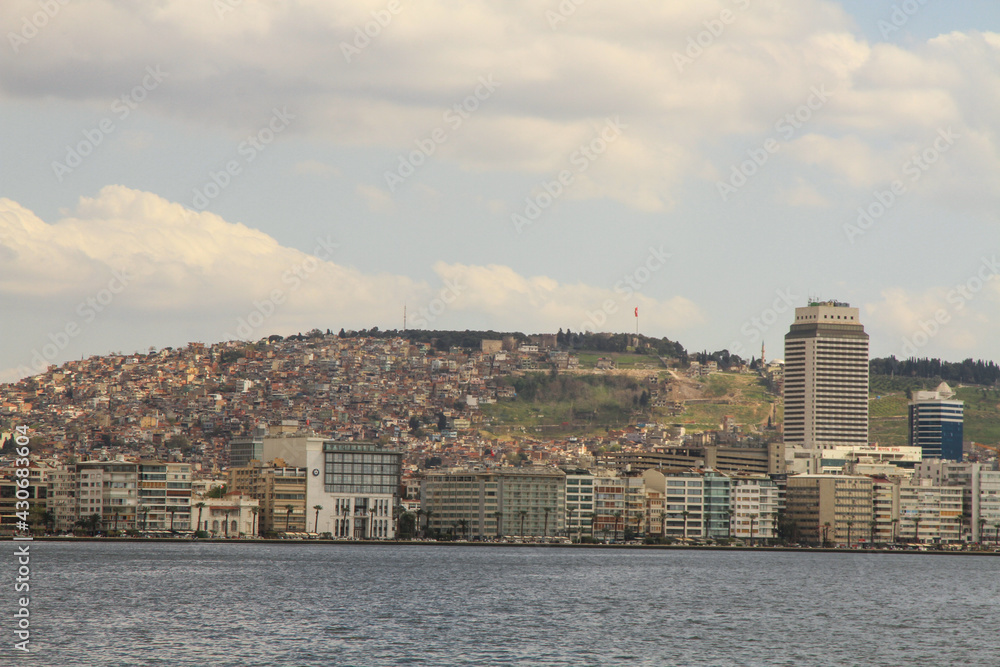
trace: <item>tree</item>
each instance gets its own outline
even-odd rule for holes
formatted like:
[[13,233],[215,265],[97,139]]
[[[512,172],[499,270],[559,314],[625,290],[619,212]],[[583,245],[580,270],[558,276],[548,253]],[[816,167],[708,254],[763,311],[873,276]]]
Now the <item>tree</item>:
[[257,524],[257,520],[260,510],[259,506],[251,507],[251,511],[253,519],[252,528],[252,533],[254,537],[258,536]]
[[914,536],[915,540],[918,544],[922,543],[919,534],[919,528],[921,520],[921,516],[918,516],[913,519],[914,527]]
[[618,533],[619,527],[619,523],[622,517],[622,511],[618,511],[614,512],[615,523],[614,524],[614,538],[615,542],[619,542]]
[[369,538],[375,538],[374,529],[374,519],[376,512],[376,508],[373,506],[369,508],[369,512],[370,516],[368,533]]
[[853,520],[849,518],[846,522],[848,530],[848,534],[847,547],[852,548],[853,541],[852,538],[852,534]]
[[209,490],[205,495],[205,497],[213,499],[222,499],[227,492],[227,485],[224,484],[220,487],[214,487]]
[[418,535],[420,534],[420,517],[424,514],[424,510],[422,508],[418,508],[415,512],[416,517],[415,524],[415,530]]
[[494,512],[494,516],[496,520],[496,536],[498,540],[501,536],[501,532],[502,520],[503,513],[499,511]]
[[430,533],[431,527],[431,519],[434,513],[432,509],[426,509],[425,512],[425,532],[424,530],[425,537]]
[[518,512],[520,519],[520,534],[522,541],[524,538],[524,522],[527,515],[527,510],[522,510]]
[[319,513],[323,508],[322,506],[317,504],[313,508],[315,511],[314,532],[319,533],[318,526],[318,517]]
[[683,536],[685,543],[687,539],[687,533],[688,519],[690,512],[686,509],[681,512],[683,520]]
[[173,533],[174,531],[174,515],[176,511],[176,507],[172,506],[166,508],[170,515],[170,532]]
[[290,524],[290,516],[294,510],[294,506],[290,504],[285,505],[286,513],[286,525],[285,532],[288,533]]
[[553,510],[547,506],[544,510],[544,520],[543,539],[547,537],[547,526],[549,513]]
[[201,525],[202,526],[201,522],[203,509],[207,506],[205,502],[199,502],[195,505],[198,509],[198,516],[196,528],[196,532],[202,530]]
[[458,521],[458,524],[461,530],[462,538],[464,539],[468,539],[467,531],[468,527],[468,521],[463,518]]
[[224,534],[225,538],[228,538],[229,526],[230,522],[229,521],[231,510],[227,508],[224,511]]
[[823,525],[823,532],[822,547],[829,547],[829,531],[831,527],[831,523],[826,521]]

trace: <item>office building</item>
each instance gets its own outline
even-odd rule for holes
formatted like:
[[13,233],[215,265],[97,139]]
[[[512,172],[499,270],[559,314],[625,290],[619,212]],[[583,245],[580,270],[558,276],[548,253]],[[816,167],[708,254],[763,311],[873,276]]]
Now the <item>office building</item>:
[[909,405],[909,444],[922,450],[923,458],[961,461],[963,457],[963,401],[953,399],[955,394],[947,384],[942,382],[935,391],[917,391]]

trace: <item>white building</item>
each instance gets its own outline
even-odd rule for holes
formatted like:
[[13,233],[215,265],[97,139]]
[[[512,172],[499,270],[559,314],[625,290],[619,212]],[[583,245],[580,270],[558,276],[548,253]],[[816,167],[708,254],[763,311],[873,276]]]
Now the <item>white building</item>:
[[735,538],[747,541],[765,540],[777,538],[777,520],[781,500],[779,486],[768,477],[763,475],[732,476],[730,491],[731,513],[731,524],[730,535]]
[[196,500],[192,509],[192,523],[198,524],[197,529],[209,533],[210,537],[237,537],[256,536],[260,531],[259,501],[243,494],[228,494],[222,498],[204,498]]
[[938,543],[943,544],[960,542],[962,537],[963,488],[958,486],[935,486],[930,479],[922,479],[900,485],[900,523],[897,537],[903,541],[915,541],[921,543]]

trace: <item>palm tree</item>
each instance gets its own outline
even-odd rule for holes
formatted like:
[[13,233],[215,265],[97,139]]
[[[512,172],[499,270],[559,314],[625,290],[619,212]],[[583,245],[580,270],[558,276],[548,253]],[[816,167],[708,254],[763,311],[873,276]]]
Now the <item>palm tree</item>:
[[377,509],[373,506],[369,508],[369,512],[370,516],[368,534],[369,532],[369,538],[374,538],[374,519]]
[[524,521],[527,515],[527,510],[522,510],[518,512],[520,519],[520,532],[522,541],[524,537]]
[[425,520],[425,532],[424,530],[425,537],[430,532],[431,526],[431,519],[434,513],[432,509],[426,509],[425,512],[426,519]]
[[231,510],[227,508],[224,511],[224,536],[228,539],[229,525],[229,519]]
[[727,538],[732,538],[732,521],[733,511],[730,509],[726,509],[724,513],[727,523]]
[[979,531],[978,533],[979,537],[978,541],[981,545],[984,541],[984,530],[986,522],[986,518],[979,518],[978,523]]
[[897,529],[900,522],[899,518],[893,518],[891,521],[891,540],[894,545],[897,540]]
[[294,506],[290,504],[285,506],[286,512],[286,527],[285,532],[287,533],[289,532],[290,518],[291,513],[294,511]]
[[829,539],[829,531],[831,527],[831,522],[827,522],[823,524],[823,532],[822,547],[828,547]]
[[852,549],[852,532],[853,520],[849,518],[846,522],[848,530],[848,534],[847,547]]
[[914,536],[916,543],[920,544],[921,542],[919,535],[919,527],[922,517],[918,516],[913,518],[914,526]]
[[467,533],[468,525],[468,521],[463,518],[457,522],[461,529],[461,533],[464,540],[468,538]]
[[172,506],[167,508],[170,515],[170,532],[173,533],[174,529],[173,527],[174,523],[174,515],[177,507]]
[[202,512],[206,506],[206,502],[199,502],[195,505],[198,509],[198,517],[196,529],[196,532],[201,530],[201,526]]
[[622,511],[616,511],[613,516],[615,517],[614,532],[614,538],[615,542],[618,542],[618,528],[622,515]]
[[690,512],[686,509],[681,512],[683,520],[683,536],[685,543],[687,539],[687,523]]
[[544,513],[544,518],[543,539],[547,537],[547,528],[548,518],[551,508],[547,507],[543,509]]
[[315,511],[314,532],[319,533],[318,528],[318,517],[319,511],[323,509],[323,507],[317,504],[313,508]]
[[415,512],[416,517],[415,522],[415,532],[418,536],[420,532],[420,517],[424,514],[424,510],[422,508],[418,508]]
[[[259,506],[255,506],[250,509],[253,517],[252,530],[252,534],[254,537],[258,537],[257,528],[257,520],[258,514],[260,510]],[[200,518],[200,512],[199,515]]]
[[869,541],[873,549],[875,545],[876,530],[877,528],[877,521],[873,518],[870,522],[870,528]]
[[113,532],[117,533],[117,525],[119,513],[119,509],[115,509],[113,513]]
[[496,520],[496,536],[498,539],[501,537],[501,533],[502,519],[503,513],[499,511],[494,512],[494,516]]

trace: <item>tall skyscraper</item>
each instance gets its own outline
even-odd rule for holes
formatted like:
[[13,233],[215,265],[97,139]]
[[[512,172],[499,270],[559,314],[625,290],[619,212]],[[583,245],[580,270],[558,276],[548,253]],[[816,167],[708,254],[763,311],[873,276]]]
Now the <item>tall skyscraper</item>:
[[837,446],[862,446],[868,444],[869,337],[859,319],[859,310],[837,301],[811,301],[807,307],[796,308],[794,322],[785,338],[784,399],[784,440],[787,445],[798,445],[808,448],[825,449]]
[[943,459],[961,461],[963,457],[963,421],[964,413],[963,402],[959,400],[952,400],[955,394],[947,384],[943,382],[933,391],[917,391],[909,405],[909,445],[921,448],[923,458]]

